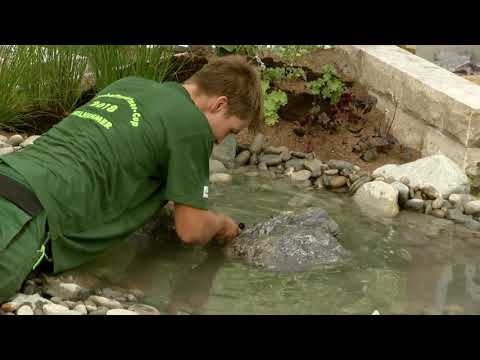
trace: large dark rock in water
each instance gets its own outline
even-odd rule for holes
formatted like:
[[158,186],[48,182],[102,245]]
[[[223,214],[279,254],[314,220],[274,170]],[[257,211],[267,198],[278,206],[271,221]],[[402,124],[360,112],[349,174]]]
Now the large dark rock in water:
[[227,256],[242,258],[246,262],[251,265],[260,267],[273,271],[285,272],[304,271],[320,265],[342,265],[350,258],[348,251],[344,249],[337,240],[339,228],[336,222],[330,218],[326,212],[319,208],[308,208],[298,212],[279,215],[246,230],[236,239],[225,248]]

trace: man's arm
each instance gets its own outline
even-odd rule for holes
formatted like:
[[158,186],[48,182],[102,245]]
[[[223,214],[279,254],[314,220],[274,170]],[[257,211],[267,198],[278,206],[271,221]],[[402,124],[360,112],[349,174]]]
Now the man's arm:
[[222,214],[217,214],[210,211],[191,207],[186,205],[175,203],[175,225],[177,234],[182,241],[186,243],[193,244],[204,245],[213,240],[224,242],[233,240],[240,232],[238,225],[230,218]]

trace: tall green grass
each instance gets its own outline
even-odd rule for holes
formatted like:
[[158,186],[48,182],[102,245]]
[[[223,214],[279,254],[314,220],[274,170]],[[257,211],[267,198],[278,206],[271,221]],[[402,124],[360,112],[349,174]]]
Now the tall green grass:
[[93,45],[85,48],[84,53],[88,56],[96,81],[96,88],[99,91],[111,83],[121,78],[129,76],[137,76],[155,80],[161,82],[165,80],[174,70],[174,63],[173,59],[174,51],[172,46],[152,45],[154,46],[140,45]]
[[99,91],[114,81],[127,76],[138,76],[163,81],[170,77],[176,68],[173,47],[169,46],[123,45],[97,45],[85,46],[63,45],[59,46],[23,45],[0,47],[0,128],[12,130],[20,128],[35,131],[40,128],[44,130],[72,112],[79,103],[82,93],[82,81],[88,64],[94,74],[96,81],[96,90]]

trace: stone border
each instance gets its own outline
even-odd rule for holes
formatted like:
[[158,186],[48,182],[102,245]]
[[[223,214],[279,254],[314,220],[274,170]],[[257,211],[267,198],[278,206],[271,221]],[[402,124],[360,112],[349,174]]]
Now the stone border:
[[473,83],[395,45],[340,45],[336,47],[345,53],[349,67],[347,76],[351,77],[367,88],[370,94],[378,98],[378,109],[389,111],[389,117],[393,114],[394,105],[392,96],[396,96],[399,102],[396,119],[391,132],[402,143],[420,151],[423,157],[441,153],[452,159],[464,170],[480,161],[480,86]]

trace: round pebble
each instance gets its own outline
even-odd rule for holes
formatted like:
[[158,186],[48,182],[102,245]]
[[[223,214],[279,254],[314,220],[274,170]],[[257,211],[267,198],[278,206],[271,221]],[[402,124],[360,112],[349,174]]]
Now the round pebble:
[[32,308],[28,305],[22,305],[17,311],[17,315],[34,315],[34,312]]
[[210,175],[209,180],[210,183],[223,183],[230,182],[232,181],[232,177],[230,174],[224,173],[217,173]]
[[12,136],[8,139],[8,143],[13,146],[17,146],[21,144],[24,140],[22,136],[18,134]]

